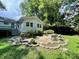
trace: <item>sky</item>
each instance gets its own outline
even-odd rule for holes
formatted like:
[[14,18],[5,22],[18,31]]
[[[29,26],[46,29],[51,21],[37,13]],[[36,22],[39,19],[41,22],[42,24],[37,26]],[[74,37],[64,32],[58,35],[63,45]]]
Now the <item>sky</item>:
[[6,7],[7,11],[3,10],[5,11],[0,11],[0,16],[6,17],[9,18],[16,20],[18,20],[20,18],[21,14],[21,12],[20,7],[19,7],[22,0],[1,0],[4,6]]

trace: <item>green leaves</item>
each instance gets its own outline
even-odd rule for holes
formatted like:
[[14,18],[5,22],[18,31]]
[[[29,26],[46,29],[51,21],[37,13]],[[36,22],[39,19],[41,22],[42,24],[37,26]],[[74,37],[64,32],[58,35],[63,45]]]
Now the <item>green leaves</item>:
[[[61,1],[63,0],[30,0],[27,2],[24,0],[24,1],[21,5],[21,7],[23,15],[25,15],[29,16],[27,15],[32,16],[36,15],[42,20],[43,20],[47,19],[49,22],[49,18],[50,16],[52,20],[56,19],[58,19],[60,15],[59,13],[59,9],[61,5]],[[52,21],[52,22],[53,22],[54,21]]]

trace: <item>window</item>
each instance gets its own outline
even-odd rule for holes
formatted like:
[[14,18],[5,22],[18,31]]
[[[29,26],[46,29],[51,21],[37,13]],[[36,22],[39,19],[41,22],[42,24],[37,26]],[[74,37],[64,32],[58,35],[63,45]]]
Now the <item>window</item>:
[[29,26],[29,22],[26,22],[26,26]]
[[37,24],[37,27],[40,28],[42,27],[41,24]]
[[19,24],[18,27],[19,29]]
[[11,28],[15,28],[15,27],[14,23],[11,23]]
[[6,25],[10,24],[8,22],[4,22],[5,26]]
[[40,23],[40,29],[42,27]]
[[37,24],[38,29],[39,28],[39,24]]
[[33,27],[33,23],[30,23],[30,26]]

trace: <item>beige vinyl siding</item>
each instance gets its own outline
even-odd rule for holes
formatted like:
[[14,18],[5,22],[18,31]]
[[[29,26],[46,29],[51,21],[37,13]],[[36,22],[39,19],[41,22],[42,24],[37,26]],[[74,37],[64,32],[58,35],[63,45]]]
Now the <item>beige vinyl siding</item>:
[[[42,23],[37,21],[38,20],[33,19],[31,20],[27,19],[26,21],[23,21],[22,25],[21,23],[21,27],[20,31],[22,32],[35,31],[43,31],[43,24]],[[37,24],[40,24],[41,25],[41,29],[40,26],[38,29]],[[29,22],[29,26],[26,26],[26,23]],[[31,25],[32,22],[32,27]]]

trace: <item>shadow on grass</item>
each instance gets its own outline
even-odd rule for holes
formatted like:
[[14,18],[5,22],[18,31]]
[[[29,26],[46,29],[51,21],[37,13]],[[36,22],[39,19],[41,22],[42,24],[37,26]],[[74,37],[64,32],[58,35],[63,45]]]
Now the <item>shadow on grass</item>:
[[11,51],[9,50],[16,48],[13,46],[7,46],[7,47],[0,49],[0,56],[9,51]]
[[11,37],[6,37],[8,38],[0,38],[0,43],[8,43],[8,42],[10,38]]
[[39,56],[38,59],[44,59],[43,55],[39,52],[38,53]]
[[29,48],[25,49],[16,50],[16,51],[13,55],[14,59],[21,59],[21,58],[29,53]]
[[40,51],[37,50],[39,49],[32,47],[31,50],[37,51],[36,52],[38,55],[38,59],[45,59],[43,55],[42,55]]
[[24,49],[18,49],[20,50],[16,49],[20,46],[8,46],[8,47],[1,49],[0,50],[0,57],[4,57],[1,59],[21,59],[23,56],[28,54],[29,50],[28,48]]
[[[38,56],[37,55],[37,59],[44,59],[44,56],[40,53],[42,52],[38,51],[39,50],[35,47],[30,47],[22,48],[18,48],[21,46],[7,46],[7,47],[0,49],[0,59],[22,59],[23,56],[27,56],[30,51],[30,50],[35,51],[35,52]],[[26,58],[25,57],[25,59],[26,59]]]
[[13,51],[13,52],[17,50],[15,49],[19,47],[17,46],[7,46],[7,47],[0,49],[0,56],[2,56],[2,55],[11,51]]

